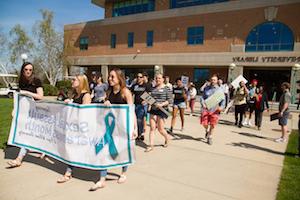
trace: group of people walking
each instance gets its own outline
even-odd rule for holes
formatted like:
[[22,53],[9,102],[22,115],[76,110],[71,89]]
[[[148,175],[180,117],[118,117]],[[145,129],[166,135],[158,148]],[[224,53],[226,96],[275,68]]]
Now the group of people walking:
[[[197,92],[194,84],[184,85],[180,77],[177,78],[174,86],[170,84],[168,79],[161,74],[156,74],[154,82],[149,82],[147,73],[137,73],[135,83],[129,86],[121,69],[112,69],[109,74],[108,83],[104,83],[102,75],[95,73],[92,74],[92,81],[88,83],[88,79],[86,75],[77,75],[72,78],[72,87],[74,91],[73,96],[65,101],[67,103],[88,104],[95,103],[102,103],[107,106],[114,104],[135,104],[135,113],[134,128],[131,139],[144,140],[147,115],[149,115],[150,130],[149,133],[149,143],[144,152],[150,152],[154,150],[154,137],[156,128],[165,140],[162,146],[166,148],[170,143],[170,137],[169,133],[173,134],[178,112],[181,120],[181,131],[184,131],[184,114],[188,104],[193,115],[196,98]],[[201,89],[203,93],[200,98],[201,110],[200,122],[203,126],[205,130],[205,137],[209,145],[213,145],[213,137],[215,128],[218,123],[220,114],[225,108],[228,103],[229,88],[223,85],[217,74],[213,74],[210,79]],[[245,126],[246,124],[251,125],[250,121],[253,112],[255,111],[255,124],[259,130],[261,129],[263,112],[269,109],[268,98],[264,90],[263,86],[258,86],[258,81],[252,80],[250,88],[247,88],[245,83],[241,81],[238,88],[235,89],[233,99],[235,107],[235,124],[239,127]],[[19,82],[20,93],[30,96],[35,100],[39,100],[43,99],[43,89],[40,79],[34,76],[34,68],[31,63],[27,62],[22,65]],[[279,105],[279,123],[282,127],[282,137],[275,141],[284,142],[287,138],[287,121],[289,113],[288,106],[290,102],[289,83],[283,83],[282,88],[284,92]],[[104,169],[99,171],[99,180],[89,189],[92,191],[105,187],[105,182],[108,171]],[[28,151],[24,148],[21,148],[17,158],[8,162],[9,166],[13,168],[21,166],[24,157]],[[57,180],[57,183],[64,183],[72,179],[73,166],[66,166],[65,174]],[[168,110],[171,104],[173,109],[170,129],[167,132],[165,128],[166,119],[169,117]],[[126,180],[126,173],[129,167],[124,165],[117,183],[124,183]],[[145,92],[151,95],[156,102],[150,106],[142,96]],[[217,99],[214,105],[207,105],[210,98]],[[243,119],[247,110],[249,110],[249,118],[243,122]],[[219,97],[220,92],[225,96]],[[40,156],[42,159],[45,155]]]

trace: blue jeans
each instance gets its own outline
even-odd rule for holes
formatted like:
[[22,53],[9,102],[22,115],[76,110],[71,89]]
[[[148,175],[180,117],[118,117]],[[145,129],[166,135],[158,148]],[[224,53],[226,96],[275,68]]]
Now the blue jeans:
[[[100,179],[102,177],[106,177],[107,175],[107,169],[103,169],[105,170],[100,170]],[[128,166],[124,166],[123,165],[122,170],[123,173],[127,171],[128,170]]]
[[27,150],[23,147],[22,146],[19,152],[18,157],[23,157],[27,154]]
[[[103,169],[105,170],[100,170],[100,179],[102,177],[106,177],[107,175],[107,169]],[[74,166],[68,165],[67,170],[66,168],[66,172],[70,173],[71,174],[74,168]],[[123,168],[122,166],[122,172],[126,172],[128,170],[128,166],[124,166]]]
[[138,136],[142,135],[142,134],[144,131],[144,117],[146,116],[147,112],[147,106],[145,105],[140,104],[136,104],[135,107],[135,111],[137,119]]

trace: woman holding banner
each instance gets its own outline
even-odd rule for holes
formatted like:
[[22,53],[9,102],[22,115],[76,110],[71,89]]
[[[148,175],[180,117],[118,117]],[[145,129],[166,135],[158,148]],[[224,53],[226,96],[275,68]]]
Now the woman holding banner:
[[[44,94],[42,86],[41,80],[35,77],[34,73],[34,69],[33,65],[29,62],[24,62],[21,68],[19,82],[20,94],[26,95],[31,97],[36,100],[40,100],[43,99]],[[16,159],[8,162],[9,166],[12,168],[21,166],[23,158],[27,153],[27,151],[23,146],[20,150],[18,155]],[[43,158],[45,154],[41,154],[41,158]]]
[[[72,87],[75,91],[75,93],[72,99],[66,99],[65,102],[68,103],[86,104],[90,104],[91,102],[91,98],[88,80],[86,76],[84,75],[76,75],[72,80]],[[57,183],[64,183],[68,181],[72,178],[72,174],[73,166],[71,166],[69,165],[66,170],[65,174],[57,180]]]
[[[112,69],[109,74],[109,79],[108,77],[110,87],[107,92],[107,98],[105,102],[104,101],[104,105],[108,106],[112,104],[133,104],[133,100],[132,95],[130,91],[126,86],[126,83],[124,75],[120,69]],[[100,179],[95,185],[90,188],[90,191],[95,191],[101,188],[104,188],[107,174],[107,170],[105,168],[104,170],[100,170]],[[123,165],[121,174],[118,180],[119,184],[123,183],[127,180],[126,174],[128,167],[129,166],[124,166]],[[137,136],[137,132],[136,117],[134,121],[134,127],[133,138],[134,140]]]
[[163,146],[163,147],[167,147],[169,143],[169,139],[168,134],[164,128],[165,124],[165,119],[167,119],[168,115],[164,112],[161,110],[165,110],[168,108],[169,102],[170,104],[172,100],[171,97],[171,92],[168,88],[164,83],[164,79],[162,74],[157,74],[155,78],[156,83],[156,87],[152,90],[151,95],[156,101],[156,103],[155,104],[151,106],[150,113],[150,134],[149,136],[150,144],[145,151],[145,152],[149,152],[153,150],[154,144],[154,134],[156,127],[157,127],[160,134],[165,138],[165,142]]

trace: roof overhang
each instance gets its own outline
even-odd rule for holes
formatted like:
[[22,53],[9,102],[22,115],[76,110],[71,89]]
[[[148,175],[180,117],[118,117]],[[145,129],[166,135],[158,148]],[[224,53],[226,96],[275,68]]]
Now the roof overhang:
[[92,3],[100,7],[104,8],[105,4],[105,0],[91,0]]

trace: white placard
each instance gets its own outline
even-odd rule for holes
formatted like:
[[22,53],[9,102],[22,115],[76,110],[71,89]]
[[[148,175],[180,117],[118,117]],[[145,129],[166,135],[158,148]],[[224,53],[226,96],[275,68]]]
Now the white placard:
[[233,80],[231,84],[235,89],[239,87],[239,83],[242,81],[246,84],[248,82],[247,79],[246,79],[241,75],[239,75],[234,81]]

